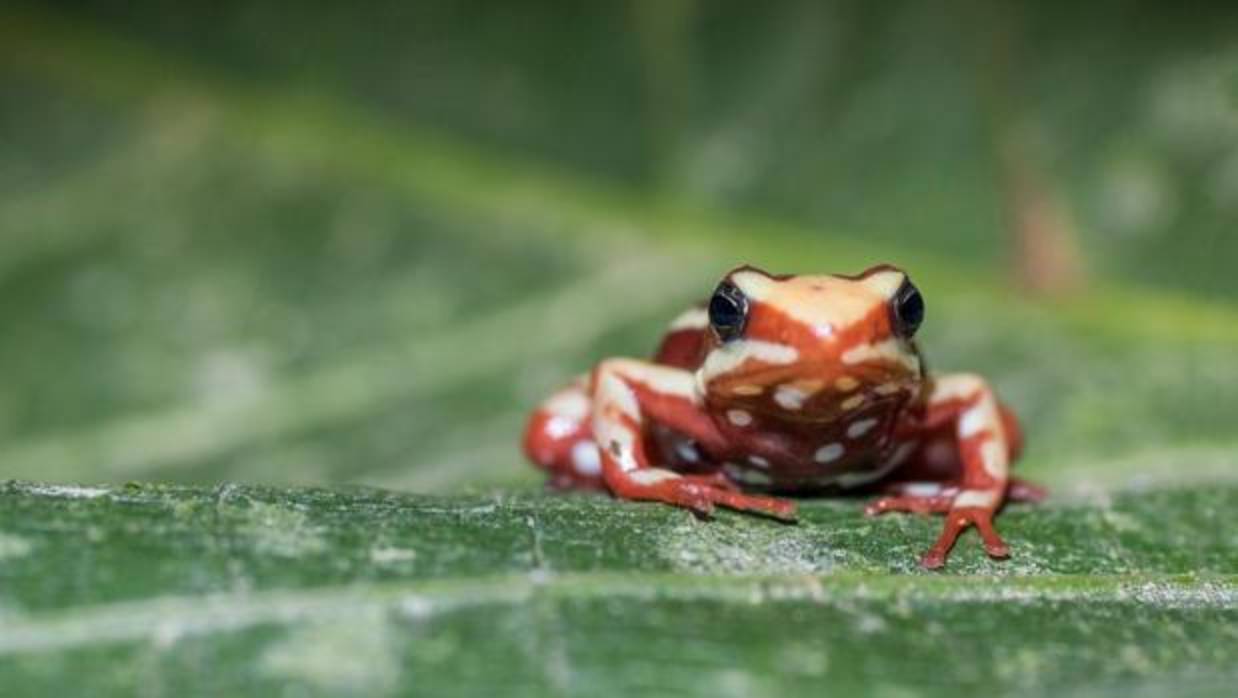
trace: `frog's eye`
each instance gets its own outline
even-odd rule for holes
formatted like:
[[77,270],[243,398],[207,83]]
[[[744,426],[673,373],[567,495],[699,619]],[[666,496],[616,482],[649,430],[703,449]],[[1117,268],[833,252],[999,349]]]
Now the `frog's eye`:
[[716,289],[709,303],[709,317],[711,326],[721,341],[728,342],[740,336],[743,332],[747,318],[749,305],[747,299],[739,288],[727,281],[723,281]]
[[896,333],[905,338],[911,338],[919,328],[925,316],[925,303],[919,290],[908,278],[902,284],[891,302],[893,325]]

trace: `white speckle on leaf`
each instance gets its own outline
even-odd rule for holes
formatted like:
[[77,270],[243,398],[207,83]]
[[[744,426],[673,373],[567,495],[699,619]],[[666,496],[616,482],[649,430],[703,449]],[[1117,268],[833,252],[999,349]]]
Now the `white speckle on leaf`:
[[[789,527],[756,528],[731,526],[719,521],[705,522],[692,521],[664,531],[655,548],[676,569],[696,573],[770,574],[781,575],[827,572],[834,567],[838,552],[806,530]],[[817,584],[817,580],[808,577],[803,583]],[[764,593],[775,594],[777,589],[767,589]],[[795,595],[802,595],[803,590],[796,588]]]
[[320,553],[328,549],[320,527],[312,524],[306,514],[291,507],[252,501],[243,512],[245,519],[237,529],[250,537],[255,550],[271,555],[289,557]]
[[30,492],[38,495],[69,498],[91,499],[107,495],[111,491],[105,488],[64,485],[37,485],[31,487]]
[[225,348],[206,354],[202,359],[194,377],[195,387],[202,402],[214,405],[231,405],[251,403],[265,396],[269,383],[267,361],[258,353],[245,348]]
[[390,691],[398,682],[401,671],[394,629],[385,617],[376,617],[370,622],[341,621],[316,623],[307,627],[295,628],[283,639],[272,644],[263,652],[258,665],[264,674],[286,681],[306,682],[325,692],[358,694]]
[[14,535],[0,532],[0,561],[23,557],[29,554],[32,548],[31,543],[24,538]]
[[373,563],[381,565],[395,564],[409,562],[416,558],[416,551],[412,549],[384,546],[374,547],[370,549],[370,559]]

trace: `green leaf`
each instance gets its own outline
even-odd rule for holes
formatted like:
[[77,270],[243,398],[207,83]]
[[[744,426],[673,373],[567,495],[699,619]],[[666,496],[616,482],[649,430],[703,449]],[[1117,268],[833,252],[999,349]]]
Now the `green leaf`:
[[10,483],[0,490],[0,683],[20,695],[61,695],[88,684],[93,695],[209,693],[262,695],[283,686],[314,696],[352,692],[433,695],[626,695],[654,690],[677,694],[810,695],[821,685],[879,695],[1126,694],[1136,685],[1148,694],[1223,695],[1238,677],[1238,546],[1224,524],[1238,505],[1238,486],[1116,495],[1103,501],[1012,508],[999,519],[1014,559],[990,562],[968,535],[944,575],[919,572],[913,561],[937,530],[939,519],[907,517],[863,518],[857,502],[808,502],[797,526],[724,512],[710,522],[662,505],[624,503],[597,496],[496,495],[438,498],[372,491],[280,490],[228,484],[209,489],[137,485],[97,488]]
[[[0,338],[0,476],[55,482],[179,481],[192,487],[6,484],[0,492],[0,693],[18,695],[322,694],[543,695],[1231,695],[1238,663],[1233,414],[1238,413],[1238,317],[1227,267],[1229,180],[1196,162],[1163,193],[1205,191],[1209,200],[1183,199],[1170,234],[1100,229],[1084,241],[1101,274],[1085,295],[1050,300],[1020,297],[1002,276],[986,134],[963,109],[926,114],[924,103],[968,104],[952,60],[924,60],[957,22],[896,21],[901,59],[836,72],[819,15],[778,14],[795,32],[751,26],[746,17],[715,18],[720,55],[716,104],[695,102],[675,83],[686,75],[651,66],[658,93],[684,100],[653,119],[678,138],[655,190],[625,177],[649,136],[632,108],[641,85],[598,80],[619,16],[586,27],[558,8],[520,8],[525,32],[511,33],[502,12],[489,19],[417,7],[445,39],[410,43],[383,18],[364,31],[326,6],[291,17],[242,8],[231,22],[141,3],[77,14],[48,7],[1,9],[0,307],[10,331]],[[602,355],[647,353],[667,320],[741,260],[781,269],[853,270],[878,260],[905,264],[931,299],[924,344],[937,368],[983,371],[1025,419],[1030,442],[1019,472],[1048,483],[1060,498],[1045,508],[1013,507],[998,520],[1015,558],[996,564],[967,535],[945,574],[924,574],[914,563],[940,527],[939,519],[861,517],[857,501],[807,502],[795,527],[724,512],[708,523],[669,507],[525,492],[539,474],[521,463],[514,444],[528,406]],[[1158,137],[1103,85],[1059,80],[1066,50],[1099,61],[1092,24],[1070,21],[1081,37],[1026,73],[1095,146],[1062,148],[1063,185],[1087,214],[1127,170],[1107,152],[1134,142],[1136,162],[1158,162]],[[1163,88],[1179,82],[1207,97],[1209,68],[1141,72],[1165,53],[1133,48],[1109,51],[1137,94],[1187,104]],[[584,48],[553,64],[520,49],[567,37]],[[401,489],[474,492],[447,499],[339,488],[360,481]],[[211,484],[227,480],[332,485],[319,491]],[[527,89],[553,108],[535,119],[519,106]],[[830,92],[818,105],[797,102],[824,78]],[[850,51],[878,47],[865,21]],[[1085,116],[1077,92],[1114,106]],[[1132,285],[1165,281],[1196,296]],[[641,21],[678,23],[650,5]],[[299,27],[346,40],[314,43]],[[522,83],[560,69],[560,82]],[[703,209],[706,200],[753,209]],[[284,73],[291,56],[305,75]]]

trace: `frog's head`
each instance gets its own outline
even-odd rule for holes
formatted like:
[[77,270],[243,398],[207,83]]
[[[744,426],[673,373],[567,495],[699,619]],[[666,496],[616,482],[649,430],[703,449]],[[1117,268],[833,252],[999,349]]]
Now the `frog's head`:
[[753,267],[736,268],[720,281],[710,301],[707,352],[696,379],[709,404],[800,421],[831,421],[861,411],[869,414],[881,405],[903,404],[919,391],[922,374],[921,359],[913,338],[925,315],[922,295],[902,270],[882,264],[855,276],[833,275],[774,276]]

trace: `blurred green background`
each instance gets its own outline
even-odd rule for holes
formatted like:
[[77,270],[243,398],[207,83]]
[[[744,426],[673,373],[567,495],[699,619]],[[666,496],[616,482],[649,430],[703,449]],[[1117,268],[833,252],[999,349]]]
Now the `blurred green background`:
[[1062,489],[1231,477],[1238,471],[1238,278],[1238,13],[1153,3],[812,2],[438,3],[217,2],[209,4],[133,1],[7,4],[0,11],[0,418],[0,478],[87,482],[160,481],[371,484],[430,493],[538,482],[516,449],[524,413],[552,388],[604,355],[650,353],[665,322],[732,266],[749,261],[779,271],[855,271],[876,262],[900,263],[915,275],[930,303],[924,346],[938,369],[984,371],[1026,420],[1030,440],[1023,471]]

